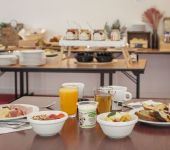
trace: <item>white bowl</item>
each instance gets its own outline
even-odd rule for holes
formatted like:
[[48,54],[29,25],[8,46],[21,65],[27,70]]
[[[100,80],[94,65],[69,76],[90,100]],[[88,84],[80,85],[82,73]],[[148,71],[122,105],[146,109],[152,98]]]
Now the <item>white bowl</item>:
[[109,113],[109,112],[107,113],[103,113],[97,116],[97,121],[100,125],[101,128],[105,135],[109,136],[107,137],[118,139],[123,138],[131,134],[132,131],[134,127],[138,120],[138,117],[136,115],[132,114],[130,114],[132,118],[132,120],[131,121],[123,122],[113,122],[105,121],[104,119]]
[[43,50],[22,50],[24,51],[20,51],[19,56],[19,61],[20,65],[30,66],[34,66],[43,65],[46,63],[46,58],[45,51]]
[[[35,133],[36,133],[41,136],[51,136],[55,135],[60,132],[64,124],[68,117],[68,114],[62,111],[41,111],[33,113],[32,113],[29,115],[28,115],[27,119],[30,123]],[[44,114],[50,115],[51,114],[59,114],[61,113],[65,115],[64,117],[60,119],[50,120],[35,120],[31,118],[34,116]]]

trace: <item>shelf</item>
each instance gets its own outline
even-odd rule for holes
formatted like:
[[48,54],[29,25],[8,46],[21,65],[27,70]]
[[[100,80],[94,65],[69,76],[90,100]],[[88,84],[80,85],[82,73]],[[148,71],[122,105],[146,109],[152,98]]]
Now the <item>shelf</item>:
[[118,41],[112,41],[108,40],[104,41],[94,41],[90,40],[92,41],[88,41],[72,40],[65,40],[61,39],[59,42],[59,45],[62,46],[69,47],[73,46],[77,46],[78,48],[78,46],[93,47],[111,47],[120,48],[125,47],[127,42],[126,43],[126,39],[125,39]]

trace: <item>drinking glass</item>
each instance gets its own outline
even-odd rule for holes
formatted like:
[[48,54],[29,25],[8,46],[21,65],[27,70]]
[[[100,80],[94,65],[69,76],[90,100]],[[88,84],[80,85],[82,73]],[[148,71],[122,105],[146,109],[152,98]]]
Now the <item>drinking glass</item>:
[[96,90],[95,91],[95,101],[99,102],[98,103],[97,112],[98,114],[106,112],[110,112],[111,111],[112,103],[112,96],[109,92],[101,90],[102,89],[98,89]]
[[65,112],[68,113],[69,117],[75,117],[77,112],[77,108],[78,94],[78,88],[75,86],[63,86],[59,89],[60,103],[60,109]]

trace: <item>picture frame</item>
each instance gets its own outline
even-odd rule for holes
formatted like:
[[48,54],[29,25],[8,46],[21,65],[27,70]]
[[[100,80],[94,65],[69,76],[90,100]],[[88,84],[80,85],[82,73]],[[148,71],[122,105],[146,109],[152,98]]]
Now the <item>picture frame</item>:
[[163,27],[164,33],[169,32],[170,34],[170,17],[165,17],[163,20]]

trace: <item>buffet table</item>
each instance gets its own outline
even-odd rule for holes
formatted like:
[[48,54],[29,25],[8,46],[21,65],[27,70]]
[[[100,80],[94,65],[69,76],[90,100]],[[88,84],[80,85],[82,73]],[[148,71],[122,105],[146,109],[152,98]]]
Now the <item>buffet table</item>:
[[[65,124],[60,134],[52,137],[42,137],[35,134],[32,129],[28,130],[11,133],[5,134],[0,135],[0,148],[3,150],[57,150],[55,149],[62,150],[119,150],[169,150],[170,146],[170,141],[169,143],[170,136],[170,132],[169,127],[157,127],[146,125],[148,124],[137,123],[135,127],[130,136],[123,139],[119,139],[115,140],[111,139],[104,135],[101,129],[98,124],[95,128],[87,129],[81,129],[79,126],[78,121],[75,117],[75,119],[68,119]],[[57,101],[56,109],[59,109],[59,100],[55,97],[30,97],[26,96],[19,99],[14,102],[15,104],[20,103],[30,104],[40,106],[49,103],[53,101]]]
[[[135,78],[131,79],[135,82],[136,86],[136,98],[140,98],[140,74],[143,74],[145,70],[146,64],[146,60],[140,59],[137,63],[129,64],[127,65],[125,60],[123,59],[114,60],[113,62],[109,63],[94,63],[90,64],[88,63],[82,64],[77,63],[75,59],[66,59],[61,61],[52,63],[47,63],[46,65],[40,66],[32,66],[34,67],[28,66],[15,65],[11,66],[2,66],[1,65],[0,70],[4,72],[14,72],[15,74],[15,90],[16,98],[18,94],[17,91],[18,86],[17,77],[18,73],[19,74],[20,80],[20,96],[27,95],[29,94],[29,77],[28,73],[31,72],[46,72],[65,73],[100,73],[100,85],[103,86],[104,84],[104,74],[109,74],[109,85],[112,85],[112,81],[113,79],[112,74],[118,71],[122,71],[125,72],[129,71],[132,72],[135,77]],[[25,91],[25,86],[26,88],[26,94]]]

